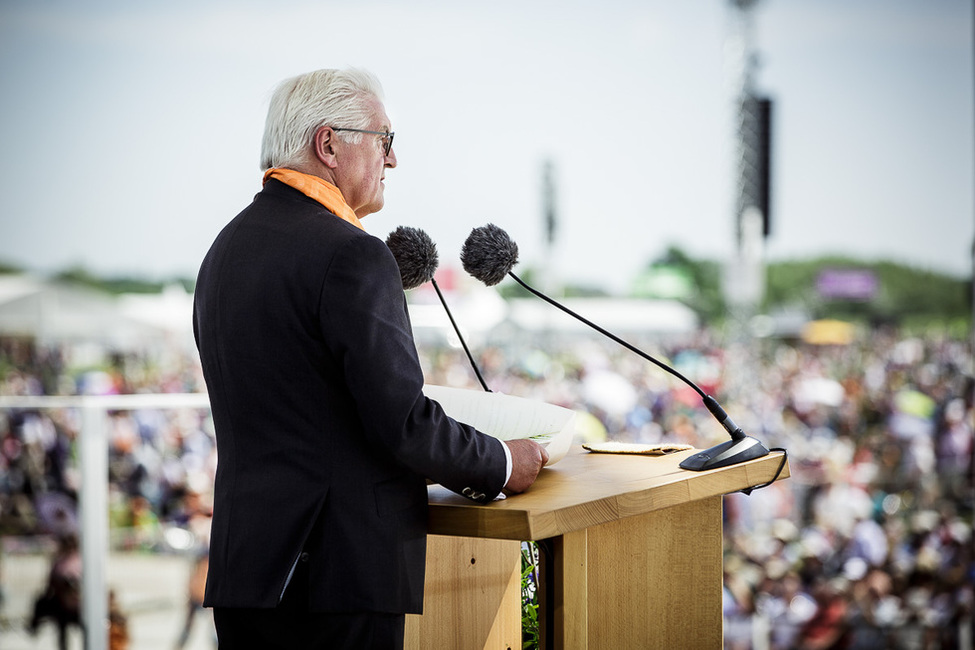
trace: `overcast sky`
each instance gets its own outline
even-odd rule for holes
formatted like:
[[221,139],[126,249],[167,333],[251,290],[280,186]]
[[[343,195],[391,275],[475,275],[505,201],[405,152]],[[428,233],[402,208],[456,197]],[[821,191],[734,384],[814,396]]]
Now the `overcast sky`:
[[[384,84],[399,166],[386,175],[386,209],[365,219],[366,229],[383,238],[400,224],[424,228],[439,245],[441,266],[454,265],[469,229],[492,221],[509,232],[521,248],[521,269],[543,262],[541,171],[545,159],[555,163],[559,231],[552,266],[565,280],[620,289],[669,245],[679,245],[694,256],[725,260],[733,254],[734,137],[729,46],[736,22],[729,2],[718,0],[661,0],[328,2],[134,2],[98,0],[0,0],[0,143],[0,260],[44,272],[80,264],[97,273],[155,278],[194,275],[214,235],[260,190],[259,149],[268,97],[280,79],[320,67],[361,66],[376,72]],[[773,231],[765,252],[773,260],[838,253],[869,259],[890,259],[961,276],[970,274],[975,223],[972,3],[968,0],[761,0],[754,7],[752,41],[761,59],[754,86],[775,100]]]

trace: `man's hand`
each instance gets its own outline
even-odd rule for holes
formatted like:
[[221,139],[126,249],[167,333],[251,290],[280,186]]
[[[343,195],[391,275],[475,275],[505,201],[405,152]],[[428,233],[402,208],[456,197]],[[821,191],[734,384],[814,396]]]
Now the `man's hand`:
[[504,489],[508,493],[519,493],[524,491],[533,484],[540,470],[549,459],[547,451],[537,443],[528,439],[517,439],[504,442],[510,450],[512,459],[512,470],[511,475]]

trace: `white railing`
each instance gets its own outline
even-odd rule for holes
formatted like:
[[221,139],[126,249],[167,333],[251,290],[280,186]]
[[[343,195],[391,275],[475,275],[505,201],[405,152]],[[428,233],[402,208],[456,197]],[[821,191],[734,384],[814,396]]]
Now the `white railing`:
[[105,650],[108,646],[108,594],[105,574],[108,558],[108,444],[107,411],[124,411],[144,409],[210,408],[207,394],[190,393],[185,394],[148,394],[89,396],[0,396],[0,409],[78,409],[81,415],[80,458],[82,484],[80,489],[81,545],[83,568],[82,595],[82,619],[85,626],[86,650]]

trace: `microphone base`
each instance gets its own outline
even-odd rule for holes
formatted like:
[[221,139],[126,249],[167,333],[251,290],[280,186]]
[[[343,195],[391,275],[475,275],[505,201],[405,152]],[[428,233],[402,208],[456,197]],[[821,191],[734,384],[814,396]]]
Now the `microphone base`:
[[693,471],[702,471],[724,467],[759,458],[769,454],[770,450],[756,438],[746,436],[740,439],[727,441],[692,455],[685,459],[679,464],[680,468]]

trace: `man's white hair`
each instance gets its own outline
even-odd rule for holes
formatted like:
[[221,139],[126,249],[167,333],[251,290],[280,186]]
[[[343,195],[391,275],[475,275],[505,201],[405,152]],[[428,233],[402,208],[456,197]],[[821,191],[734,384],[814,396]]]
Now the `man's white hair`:
[[[369,121],[373,116],[370,100],[374,98],[382,102],[382,88],[377,78],[368,71],[353,68],[343,70],[325,69],[307,73],[285,80],[277,87],[270,101],[262,144],[261,170],[299,165],[307,160],[315,132],[322,126],[349,128],[368,128]],[[360,143],[364,134],[339,132],[337,136],[348,142]]]

